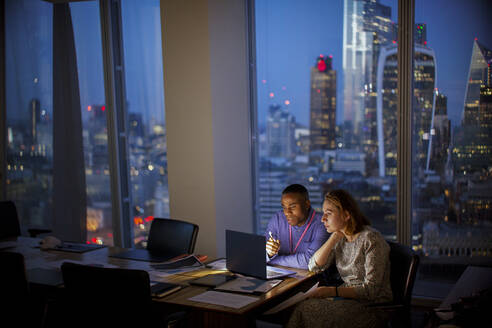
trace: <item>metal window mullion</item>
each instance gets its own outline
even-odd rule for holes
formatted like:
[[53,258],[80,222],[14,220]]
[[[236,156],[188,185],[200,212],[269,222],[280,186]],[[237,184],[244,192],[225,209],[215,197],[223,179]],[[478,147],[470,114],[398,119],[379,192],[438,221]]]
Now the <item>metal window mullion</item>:
[[247,26],[248,53],[249,97],[250,95],[249,108],[250,126],[249,133],[251,160],[251,169],[252,189],[253,211],[254,219],[253,228],[255,232],[258,232],[259,226],[259,189],[258,185],[259,169],[259,154],[258,149],[259,145],[257,117],[257,77],[256,54],[255,19],[255,0],[246,0],[245,3],[248,17],[246,18]]
[[399,0],[398,3],[398,110],[398,128],[397,171],[397,239],[400,243],[411,246],[412,193],[412,111],[413,89],[413,51],[414,47],[413,43],[414,21],[414,0]]
[[107,112],[108,146],[108,151],[110,172],[113,234],[115,246],[126,247],[132,247],[132,230],[130,225],[131,211],[131,203],[130,183],[128,163],[128,151],[126,127],[125,94],[125,88],[123,64],[123,51],[121,33],[121,15],[120,0],[100,0],[100,10],[104,76],[105,93]]
[[5,0],[0,0],[0,200],[6,200],[6,195],[7,167],[7,125],[6,121],[7,117],[6,112],[6,93],[5,86],[6,88],[5,45]]

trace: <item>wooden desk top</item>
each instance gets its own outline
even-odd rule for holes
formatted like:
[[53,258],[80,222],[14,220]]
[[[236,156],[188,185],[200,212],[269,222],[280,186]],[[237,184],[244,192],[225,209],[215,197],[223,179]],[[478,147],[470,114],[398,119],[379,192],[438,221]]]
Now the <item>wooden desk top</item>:
[[260,295],[252,295],[259,300],[239,309],[236,309],[217,305],[191,301],[188,299],[209,290],[207,287],[191,286],[186,282],[205,275],[225,272],[207,268],[203,268],[193,271],[166,276],[156,275],[149,262],[132,260],[110,257],[110,255],[122,252],[123,248],[113,247],[106,247],[82,253],[74,253],[55,250],[44,251],[35,247],[39,245],[40,239],[36,238],[19,237],[15,240],[0,242],[0,251],[10,251],[24,254],[27,270],[35,268],[59,269],[63,261],[74,261],[78,263],[112,266],[123,268],[144,270],[149,272],[151,280],[171,282],[186,285],[183,289],[161,299],[155,299],[155,302],[188,307],[207,311],[220,312],[235,315],[242,315],[264,310],[282,301],[298,291],[305,284],[311,286],[314,282],[314,276],[310,271],[291,268],[287,269],[298,272],[295,276],[289,277],[268,292]]

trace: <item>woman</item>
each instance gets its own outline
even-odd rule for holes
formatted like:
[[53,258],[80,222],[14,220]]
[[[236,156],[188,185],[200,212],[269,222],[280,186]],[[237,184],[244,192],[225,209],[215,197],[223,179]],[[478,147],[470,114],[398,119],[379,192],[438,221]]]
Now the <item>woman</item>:
[[330,192],[324,197],[322,222],[331,236],[311,258],[309,264],[310,271],[319,272],[326,269],[334,262],[344,283],[337,287],[332,286],[320,287],[316,289],[309,299],[299,304],[290,317],[287,327],[378,327],[384,323],[385,316],[376,309],[367,307],[366,303],[392,301],[392,296],[390,280],[389,246],[380,233],[371,227],[369,221],[361,212],[356,202],[350,194],[343,190],[335,190]]

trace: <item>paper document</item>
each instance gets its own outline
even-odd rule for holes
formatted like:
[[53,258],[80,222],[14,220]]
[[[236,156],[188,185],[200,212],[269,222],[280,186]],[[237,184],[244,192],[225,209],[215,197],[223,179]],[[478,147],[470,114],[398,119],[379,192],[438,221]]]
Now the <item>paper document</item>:
[[203,293],[190,298],[188,300],[199,302],[213,304],[238,309],[243,307],[258,300],[258,298],[254,297],[229,293],[220,292],[212,291],[207,291]]
[[154,272],[159,271],[165,273],[169,275],[176,274],[193,271],[205,266],[199,261],[197,257],[193,255],[190,255],[185,257],[170,261],[160,263],[152,264],[150,265]]
[[316,283],[315,285],[310,288],[307,292],[300,292],[288,299],[274,307],[263,313],[266,315],[273,314],[283,310],[291,306],[296,304],[309,297],[310,294],[317,288],[319,283]]
[[249,277],[242,276],[235,279],[227,282],[215,288],[217,290],[223,290],[236,292],[251,293],[258,292],[262,293],[266,292],[277,285],[283,281],[279,279],[277,280],[265,280]]
[[151,267],[156,270],[162,270],[162,271],[178,269],[194,267],[203,267],[203,264],[199,261],[197,257],[193,255],[189,255],[189,256],[184,257],[174,260],[161,263],[151,264]]
[[209,268],[216,270],[227,270],[226,265],[226,259],[224,258],[213,261],[207,264],[206,267]]

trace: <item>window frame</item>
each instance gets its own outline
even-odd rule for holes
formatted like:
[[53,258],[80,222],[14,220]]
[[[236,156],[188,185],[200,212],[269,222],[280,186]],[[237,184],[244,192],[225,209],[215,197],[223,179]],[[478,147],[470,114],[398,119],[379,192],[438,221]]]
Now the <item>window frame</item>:
[[[114,108],[108,121],[109,151],[113,214],[114,246],[132,247],[132,230],[130,225],[131,211],[131,195],[129,187],[128,150],[125,119],[124,91],[124,71],[121,42],[121,28],[118,36],[113,36],[114,27],[121,22],[121,1],[99,0],[103,45],[104,76],[106,91],[106,103],[109,108]],[[413,51],[414,0],[398,0],[399,39],[398,48],[398,90],[405,90],[405,93],[399,92],[398,105],[398,156],[397,166],[398,174],[397,199],[397,242],[411,246],[411,218],[412,204],[411,167],[411,123]],[[250,143],[252,155],[253,211],[258,216],[258,188],[256,179],[258,175],[258,153],[256,93],[256,68],[254,18],[255,0],[247,0],[247,24],[245,28],[248,35],[248,52],[250,100]],[[6,199],[6,149],[5,56],[4,0],[0,0],[0,13],[2,21],[0,29],[0,45],[2,50],[0,56],[0,128],[2,132],[0,138],[0,199]],[[115,62],[116,56],[121,59]]]
[[[398,126],[397,135],[397,195],[396,232],[397,242],[411,247],[412,191],[412,185],[411,181],[412,175],[412,112],[413,90],[413,54],[414,50],[413,37],[413,31],[415,11],[415,0],[398,0],[398,49],[397,53],[398,59],[398,87],[397,122]],[[254,81],[250,81],[251,127],[253,162],[252,168],[253,190],[253,196],[254,204],[252,204],[255,215],[255,230],[258,222],[259,210],[259,198],[258,185],[259,169],[257,160],[259,156],[258,144],[257,113],[256,60],[255,33],[254,29],[255,23],[254,16],[255,0],[249,0],[249,9],[248,26],[250,50],[249,55],[250,77]]]

